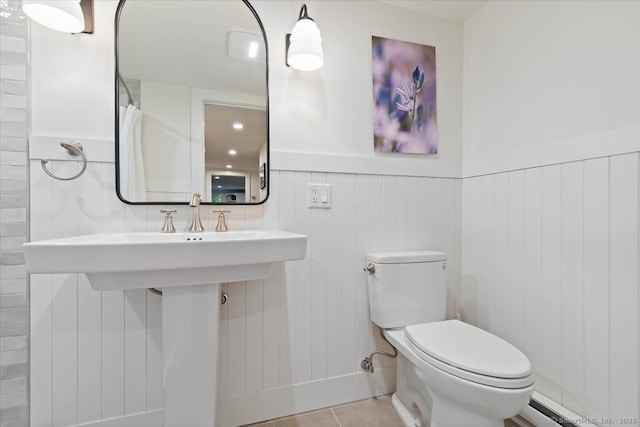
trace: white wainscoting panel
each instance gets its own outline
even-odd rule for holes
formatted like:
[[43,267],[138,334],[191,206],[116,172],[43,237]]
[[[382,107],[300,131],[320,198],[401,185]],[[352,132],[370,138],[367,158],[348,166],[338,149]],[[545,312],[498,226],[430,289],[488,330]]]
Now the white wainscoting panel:
[[[369,377],[360,370],[360,361],[371,352],[386,346],[369,320],[366,276],[362,271],[368,251],[411,249],[439,249],[449,252],[449,277],[451,302],[448,315],[452,318],[459,304],[456,291],[459,287],[461,185],[460,180],[315,172],[271,171],[273,189],[269,201],[263,206],[232,209],[231,218],[252,217],[262,220],[262,226],[304,233],[310,237],[305,260],[278,266],[270,278],[253,282],[226,284],[230,300],[222,311],[220,359],[221,386],[220,413],[222,426],[232,426],[290,413],[303,411],[393,390],[394,361],[375,358],[374,363],[382,375]],[[306,208],[307,183],[329,183],[332,191],[332,210]],[[350,391],[324,391],[331,383]],[[239,223],[235,227],[244,228],[248,225]]]
[[638,270],[639,242],[638,235],[640,226],[638,222],[640,177],[638,154],[612,157],[610,161],[610,188],[609,197],[610,203],[609,254],[610,328],[609,343],[611,351],[610,356],[611,369],[610,374],[610,415],[616,420],[634,418],[640,417],[639,409],[638,369],[639,359],[638,347],[639,331],[639,309],[638,304],[640,279]]
[[531,361],[537,382],[542,377],[540,370],[542,363],[542,343],[544,339],[542,324],[542,199],[542,168],[525,169],[524,203],[525,217],[524,225],[525,229],[524,235],[525,247],[524,253],[525,259],[523,284],[525,291],[525,338],[524,351]]
[[561,224],[562,232],[561,236],[562,244],[561,252],[562,268],[561,277],[562,289],[561,293],[562,373],[562,402],[564,406],[569,407],[578,414],[584,413],[584,267],[583,257],[584,247],[584,162],[574,162],[562,165],[561,189],[562,193],[562,215]]
[[[391,392],[395,387],[394,361],[375,359],[376,374],[362,373],[359,362],[375,350],[388,348],[369,319],[367,284],[362,268],[368,251],[393,250],[442,250],[448,252],[449,296],[447,315],[452,318],[461,308],[460,293],[462,183],[458,179],[295,171],[271,171],[271,198],[262,206],[232,207],[227,220],[231,229],[267,228],[300,232],[309,236],[306,260],[277,265],[268,279],[222,285],[230,300],[221,310],[219,385],[220,426],[233,426]],[[136,414],[155,414],[162,408],[161,297],[142,290],[100,292],[92,291],[84,275],[33,275],[31,281],[31,418],[33,427],[67,426],[119,419]],[[32,241],[98,232],[159,230],[163,224],[162,206],[131,206],[120,203],[114,192],[114,163],[90,161],[86,173],[76,180],[65,182],[50,179],[35,159],[31,161],[31,231]],[[307,183],[329,183],[332,189],[332,208],[312,210],[306,207]],[[80,166],[73,160],[52,160],[48,166],[61,174],[70,174]],[[189,208],[180,205],[175,221],[178,229],[186,228]],[[215,227],[216,215],[201,207],[206,229]]]
[[538,391],[580,415],[602,419],[611,418],[616,426],[622,423],[621,419],[639,419],[639,302],[640,180],[640,153],[632,153],[465,179],[463,183],[462,236],[463,251],[461,300],[464,319],[506,339],[524,351],[532,362]]
[[610,158],[600,158],[584,162],[584,271],[584,327],[585,417],[593,417],[610,413],[609,394],[610,351],[608,346],[609,340],[610,295],[609,288],[609,234],[610,212],[609,201],[610,183],[609,172]]
[[[73,425],[155,410],[162,407],[161,344],[159,337],[161,306],[157,296],[143,292],[96,292],[91,289],[84,275],[31,275],[31,396],[31,426],[58,426]],[[87,170],[79,179],[67,182],[56,181],[44,174],[38,160],[31,160],[31,200],[35,203],[31,210],[31,241],[91,233],[127,230],[145,230],[147,211],[147,207],[128,207],[117,200],[114,190],[114,163],[89,162]],[[78,161],[50,161],[49,168],[61,174],[73,174],[78,169]],[[148,225],[150,229],[155,229],[162,220],[160,215]],[[142,224],[135,218],[145,218]],[[186,219],[186,210],[181,212]]]

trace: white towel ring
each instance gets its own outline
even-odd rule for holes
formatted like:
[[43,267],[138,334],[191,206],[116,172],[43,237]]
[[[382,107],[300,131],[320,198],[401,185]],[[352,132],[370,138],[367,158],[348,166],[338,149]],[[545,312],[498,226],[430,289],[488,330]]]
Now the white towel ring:
[[81,170],[75,175],[71,177],[65,178],[59,177],[55,175],[47,169],[46,164],[50,161],[46,159],[41,159],[41,165],[46,174],[51,177],[58,180],[67,181],[75,179],[82,175],[85,171],[87,166],[87,159],[83,151],[82,144],[73,141],[67,142],[64,141],[59,144],[67,150],[70,155],[75,156],[79,155],[82,156],[83,162]]

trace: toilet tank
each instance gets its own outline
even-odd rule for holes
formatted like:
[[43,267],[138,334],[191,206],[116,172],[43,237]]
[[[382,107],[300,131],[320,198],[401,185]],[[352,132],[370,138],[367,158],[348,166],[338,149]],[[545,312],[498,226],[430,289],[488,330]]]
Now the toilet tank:
[[371,320],[381,328],[396,328],[403,327],[413,324],[445,320],[446,302],[446,253],[429,251],[406,251],[404,252],[386,252],[368,253],[366,262],[373,265],[375,271],[368,275],[368,284]]

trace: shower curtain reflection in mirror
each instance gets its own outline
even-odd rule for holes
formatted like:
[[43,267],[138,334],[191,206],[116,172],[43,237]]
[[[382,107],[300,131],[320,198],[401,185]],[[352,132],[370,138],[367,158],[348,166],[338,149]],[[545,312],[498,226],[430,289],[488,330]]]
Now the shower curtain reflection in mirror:
[[120,171],[120,191],[125,198],[132,200],[147,201],[144,169],[144,165],[142,151],[142,112],[135,105],[120,106],[120,116],[119,131],[120,138],[119,149]]

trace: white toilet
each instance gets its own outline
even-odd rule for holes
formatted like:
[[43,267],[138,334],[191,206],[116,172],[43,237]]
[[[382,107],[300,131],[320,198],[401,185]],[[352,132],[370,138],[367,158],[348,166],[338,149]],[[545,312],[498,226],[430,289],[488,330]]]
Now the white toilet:
[[397,389],[392,400],[396,410],[407,426],[456,427],[504,427],[504,420],[517,414],[527,405],[535,386],[528,358],[515,347],[502,339],[478,328],[457,320],[445,320],[446,296],[446,253],[418,251],[368,253],[367,264],[371,320],[385,330],[384,335],[398,350]]

